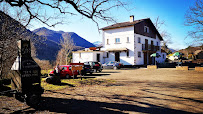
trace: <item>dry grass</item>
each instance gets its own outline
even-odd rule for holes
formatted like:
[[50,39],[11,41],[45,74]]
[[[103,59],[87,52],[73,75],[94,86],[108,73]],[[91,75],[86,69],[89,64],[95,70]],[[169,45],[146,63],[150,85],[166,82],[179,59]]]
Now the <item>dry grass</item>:
[[52,69],[48,70],[41,70],[41,74],[44,76],[46,75],[49,76],[47,75],[51,72],[50,71],[54,70]]
[[42,78],[41,85],[45,90],[58,90],[56,91],[66,89],[74,87],[77,87],[91,85],[105,85],[107,86],[115,83],[115,81],[114,80],[106,79],[95,79],[97,78],[93,79],[89,78],[90,79],[81,79],[83,80],[79,79],[61,79],[61,84],[54,85],[52,84],[46,83],[45,79],[47,78]]

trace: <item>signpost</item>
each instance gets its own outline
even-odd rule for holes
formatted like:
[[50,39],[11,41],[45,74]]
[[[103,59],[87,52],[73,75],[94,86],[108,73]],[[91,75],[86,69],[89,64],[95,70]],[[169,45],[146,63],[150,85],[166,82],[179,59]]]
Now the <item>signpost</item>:
[[19,54],[11,69],[12,71],[13,69],[13,75],[11,78],[12,90],[14,90],[16,91],[15,95],[16,99],[21,100],[25,100],[28,105],[34,106],[38,105],[40,101],[41,95],[43,92],[43,90],[41,86],[41,69],[37,63],[35,62],[31,56],[31,51],[30,40],[19,40],[18,43],[18,54]]
[[[81,70],[83,69],[84,65],[84,63],[70,63],[71,66],[72,64],[71,69],[71,70],[74,75],[74,71],[77,70],[78,70],[81,75]],[[82,80],[82,77],[81,78]]]

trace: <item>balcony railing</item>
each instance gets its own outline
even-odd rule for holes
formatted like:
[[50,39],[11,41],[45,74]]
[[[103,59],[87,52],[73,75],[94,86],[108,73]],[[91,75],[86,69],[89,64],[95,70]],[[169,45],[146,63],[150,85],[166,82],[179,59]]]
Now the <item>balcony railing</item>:
[[158,46],[156,46],[148,44],[149,45],[142,44],[142,50],[145,51],[155,51],[159,50],[160,47]]

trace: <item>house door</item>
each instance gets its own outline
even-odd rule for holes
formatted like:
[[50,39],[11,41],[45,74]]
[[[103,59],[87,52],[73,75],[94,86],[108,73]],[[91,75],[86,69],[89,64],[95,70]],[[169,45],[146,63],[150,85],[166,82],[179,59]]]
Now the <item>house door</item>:
[[97,62],[100,62],[100,54],[97,54]]
[[151,41],[151,49],[153,52],[154,48],[153,41]]
[[152,57],[149,56],[153,53],[148,53],[148,59],[150,66],[152,63]]
[[147,65],[147,54],[148,53],[144,52],[144,65]]
[[115,61],[120,62],[120,52],[115,52]]
[[148,41],[149,40],[145,39],[145,50],[148,50]]

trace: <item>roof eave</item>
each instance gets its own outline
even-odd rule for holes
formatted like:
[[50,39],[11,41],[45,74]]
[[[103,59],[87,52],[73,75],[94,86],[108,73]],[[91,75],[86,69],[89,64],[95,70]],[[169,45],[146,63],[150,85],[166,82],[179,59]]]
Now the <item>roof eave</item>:
[[134,26],[134,24],[130,25],[122,26],[116,27],[112,27],[106,28],[102,28],[99,30],[105,30],[114,29],[121,28],[125,27]]

